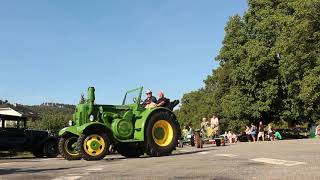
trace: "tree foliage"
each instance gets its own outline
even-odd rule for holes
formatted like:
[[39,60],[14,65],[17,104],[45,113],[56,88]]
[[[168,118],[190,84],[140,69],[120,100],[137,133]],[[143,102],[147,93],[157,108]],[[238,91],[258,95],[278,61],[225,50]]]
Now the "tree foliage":
[[204,80],[205,86],[199,90],[183,95],[181,108],[177,111],[178,117],[182,124],[191,122],[198,127],[201,117],[211,117],[214,113],[225,123],[221,126],[227,130],[239,131],[239,126],[252,122],[256,123],[261,120],[265,123],[285,121],[292,125],[318,120],[320,115],[320,58],[319,54],[320,46],[320,0],[248,0],[248,9],[243,16],[236,15],[231,17],[225,27],[225,36],[219,53],[216,58],[220,65],[217,69],[213,70],[212,74]]
[[56,134],[63,128],[67,126],[68,126],[68,121],[72,119],[72,115],[74,111],[74,106],[72,105],[64,105],[59,104],[59,107],[55,106],[47,106],[43,105],[37,106],[29,106],[28,108],[32,110],[37,113],[38,113],[38,117],[37,119],[33,121],[28,123],[29,128],[43,130],[48,130],[54,134]]

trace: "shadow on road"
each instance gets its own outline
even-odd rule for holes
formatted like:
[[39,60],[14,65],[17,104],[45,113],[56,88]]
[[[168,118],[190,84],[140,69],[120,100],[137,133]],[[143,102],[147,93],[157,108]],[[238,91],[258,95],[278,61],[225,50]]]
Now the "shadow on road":
[[109,159],[107,155],[106,158],[102,159],[105,161],[116,161],[126,159],[128,158],[122,157],[110,157]]
[[66,167],[64,168],[55,168],[39,169],[34,169],[18,168],[0,168],[0,175],[4,175],[20,173],[36,173],[48,171],[54,171],[63,170],[72,169],[72,167]]
[[[211,147],[206,147],[206,150],[205,147],[203,149],[198,149],[195,151],[181,151],[181,149],[177,150],[179,152],[177,153],[171,154],[167,156],[155,157],[158,158],[172,156],[184,155],[200,153],[200,152],[204,152],[218,150],[216,149],[207,149]],[[127,159],[138,159],[153,158],[147,155],[143,155],[137,158],[127,158],[120,156],[122,157],[111,157],[105,156],[107,157],[102,160],[107,161],[109,162],[122,160]]]
[[171,154],[170,156],[185,155],[190,154],[194,154],[202,152],[213,151],[218,149],[204,149],[204,148],[196,151],[192,151],[180,152],[175,154]]

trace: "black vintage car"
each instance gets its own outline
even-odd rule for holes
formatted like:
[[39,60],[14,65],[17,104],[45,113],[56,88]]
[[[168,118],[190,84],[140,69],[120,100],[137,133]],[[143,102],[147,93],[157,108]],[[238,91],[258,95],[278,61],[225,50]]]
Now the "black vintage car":
[[10,117],[5,117],[1,116],[0,119],[0,151],[9,151],[18,152],[27,151],[32,152],[34,156],[39,157],[43,157],[52,158],[57,156],[59,151],[58,150],[58,138],[51,135],[46,131],[33,130],[26,128],[26,119],[13,119]]

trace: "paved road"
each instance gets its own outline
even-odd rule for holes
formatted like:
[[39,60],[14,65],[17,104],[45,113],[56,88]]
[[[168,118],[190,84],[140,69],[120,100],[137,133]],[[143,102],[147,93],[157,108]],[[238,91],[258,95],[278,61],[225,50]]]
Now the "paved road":
[[320,139],[307,139],[303,140],[294,140],[270,142],[246,143],[242,143],[234,144],[223,147],[216,147],[209,144],[202,149],[197,149],[188,147],[178,150],[177,154],[169,156],[156,158],[148,158],[126,159],[119,155],[112,155],[107,157],[103,160],[94,162],[80,161],[67,161],[61,158],[49,159],[38,159],[34,158],[18,159],[0,159],[0,179],[43,179],[58,180],[89,179],[193,179],[295,179],[320,179]]

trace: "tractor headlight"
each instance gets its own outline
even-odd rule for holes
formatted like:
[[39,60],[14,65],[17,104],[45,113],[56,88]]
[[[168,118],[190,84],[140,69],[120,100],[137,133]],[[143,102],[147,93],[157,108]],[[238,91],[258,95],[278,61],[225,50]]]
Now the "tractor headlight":
[[92,115],[90,115],[89,119],[91,122],[94,121],[94,116]]
[[68,126],[73,126],[73,121],[71,120],[69,120],[68,124],[70,125]]

